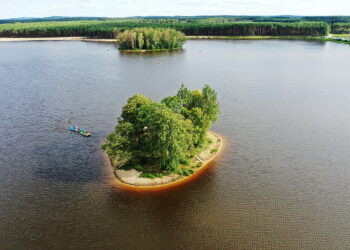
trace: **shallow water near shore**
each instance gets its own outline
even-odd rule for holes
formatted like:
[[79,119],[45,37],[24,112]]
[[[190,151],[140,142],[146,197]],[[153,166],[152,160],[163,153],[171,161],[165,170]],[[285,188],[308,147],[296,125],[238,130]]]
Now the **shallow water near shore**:
[[[340,249],[350,247],[350,155],[350,94],[349,69],[350,47],[342,44],[301,41],[235,41],[197,40],[185,42],[184,50],[146,55],[128,55],[118,52],[114,44],[72,41],[18,42],[1,42],[0,48],[0,249],[250,249]],[[198,178],[177,188],[153,193],[128,191],[110,184],[111,172],[99,148],[104,138],[115,126],[116,118],[127,98],[136,93],[147,95],[157,101],[176,92],[182,82],[192,88],[201,88],[206,82],[218,91],[222,112],[213,129],[224,136],[227,141],[223,155]],[[68,126],[76,124],[91,131],[94,136],[86,138],[66,130]]]

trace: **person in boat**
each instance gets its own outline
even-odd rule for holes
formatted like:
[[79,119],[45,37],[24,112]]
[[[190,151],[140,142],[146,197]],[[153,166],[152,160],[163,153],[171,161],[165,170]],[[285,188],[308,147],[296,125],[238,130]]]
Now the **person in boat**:
[[78,128],[79,127],[75,126],[75,131],[78,132]]

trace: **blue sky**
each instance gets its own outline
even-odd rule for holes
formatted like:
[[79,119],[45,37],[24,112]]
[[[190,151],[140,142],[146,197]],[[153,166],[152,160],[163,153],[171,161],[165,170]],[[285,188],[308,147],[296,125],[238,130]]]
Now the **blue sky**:
[[97,16],[116,17],[137,16],[160,15],[262,15],[350,15],[350,0],[171,0],[74,0],[0,0],[0,18],[25,17],[64,16]]

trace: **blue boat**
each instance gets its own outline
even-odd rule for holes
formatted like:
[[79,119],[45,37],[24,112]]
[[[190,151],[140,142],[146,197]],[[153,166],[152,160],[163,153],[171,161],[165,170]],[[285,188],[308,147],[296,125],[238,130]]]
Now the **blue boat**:
[[71,126],[70,128],[69,126],[69,130],[75,132],[76,132],[82,135],[82,136],[86,136],[87,137],[91,136],[91,133],[83,129],[78,128],[80,127],[75,126]]

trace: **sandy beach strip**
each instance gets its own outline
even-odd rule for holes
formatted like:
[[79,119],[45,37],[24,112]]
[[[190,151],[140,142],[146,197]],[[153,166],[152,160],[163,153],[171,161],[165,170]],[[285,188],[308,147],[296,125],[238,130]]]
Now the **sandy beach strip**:
[[83,37],[31,37],[27,38],[0,38],[0,42],[16,42],[35,41],[79,41],[98,42],[117,42],[117,40],[115,39],[98,39]]

